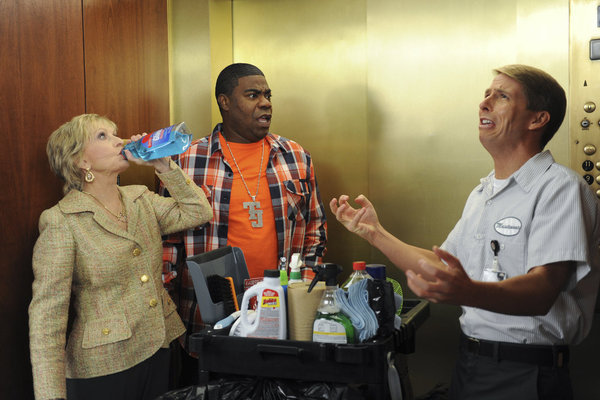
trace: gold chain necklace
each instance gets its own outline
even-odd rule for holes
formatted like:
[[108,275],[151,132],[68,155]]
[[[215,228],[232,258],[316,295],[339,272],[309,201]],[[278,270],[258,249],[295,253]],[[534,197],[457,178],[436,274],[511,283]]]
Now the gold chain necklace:
[[259,170],[257,186],[256,191],[256,195],[253,196],[249,190],[242,173],[240,169],[229,145],[227,141],[223,135],[223,138],[241,178],[243,184],[248,194],[252,200],[251,202],[243,202],[243,208],[248,210],[249,214],[249,218],[252,227],[259,228],[263,227],[263,220],[262,218],[263,210],[260,209],[260,201],[256,201],[256,196],[258,195],[259,191],[260,180],[264,156],[264,138],[262,142],[261,160]]
[[120,191],[119,192],[119,197],[121,202],[122,208],[119,212],[120,213],[116,214],[113,212],[107,207],[96,197],[92,194],[86,191],[82,191],[82,193],[84,193],[90,196],[94,199],[106,210],[118,220],[119,222],[126,223],[128,222],[128,218],[123,201]]

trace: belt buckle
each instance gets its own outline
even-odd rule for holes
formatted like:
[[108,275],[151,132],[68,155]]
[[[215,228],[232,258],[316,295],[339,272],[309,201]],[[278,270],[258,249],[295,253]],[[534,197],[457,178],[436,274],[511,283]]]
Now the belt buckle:
[[479,339],[471,337],[467,337],[468,343],[468,348],[472,353],[479,354],[480,344],[480,343]]

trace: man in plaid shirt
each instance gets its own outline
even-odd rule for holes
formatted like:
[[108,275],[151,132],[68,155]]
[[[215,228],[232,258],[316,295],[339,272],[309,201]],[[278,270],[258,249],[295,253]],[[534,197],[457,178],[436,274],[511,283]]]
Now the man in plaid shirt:
[[[173,298],[178,304],[178,310],[188,330],[182,341],[187,350],[186,337],[202,328],[202,321],[196,302],[192,281],[184,262],[185,258],[229,245],[242,248],[251,278],[262,277],[263,269],[275,269],[280,257],[290,258],[293,253],[300,253],[306,266],[302,276],[310,279],[313,275],[310,267],[321,262],[326,250],[326,223],[325,210],[320,197],[310,154],[295,142],[269,132],[272,111],[271,91],[262,72],[255,66],[247,64],[232,64],[222,71],[217,80],[215,94],[224,121],[215,127],[211,135],[195,141],[185,153],[174,157],[175,162],[205,191],[214,213],[213,220],[192,230],[168,237],[164,245],[165,277],[175,275],[168,269],[178,265],[176,284],[166,284]],[[182,384],[193,384],[197,377],[197,360],[189,356],[187,351],[183,354]],[[161,186],[161,192],[168,194]]]

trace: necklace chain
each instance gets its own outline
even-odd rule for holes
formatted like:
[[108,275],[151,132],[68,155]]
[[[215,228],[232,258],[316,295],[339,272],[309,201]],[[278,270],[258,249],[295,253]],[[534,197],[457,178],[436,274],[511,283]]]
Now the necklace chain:
[[251,198],[254,203],[259,191],[260,179],[261,175],[264,156],[264,138],[262,143],[261,160],[259,170],[257,186],[256,191],[256,195],[252,195],[246,183],[240,168],[239,167],[230,147],[227,140],[225,138],[225,143],[228,149],[236,167],[239,173],[245,188],[246,188],[248,194]]
[[120,191],[119,194],[119,198],[121,202],[122,208],[118,213],[119,214],[116,214],[103,204],[97,197],[90,193],[86,191],[82,191],[82,193],[84,193],[90,196],[94,199],[106,210],[120,222],[124,223],[128,223],[128,218],[124,205],[122,197]]

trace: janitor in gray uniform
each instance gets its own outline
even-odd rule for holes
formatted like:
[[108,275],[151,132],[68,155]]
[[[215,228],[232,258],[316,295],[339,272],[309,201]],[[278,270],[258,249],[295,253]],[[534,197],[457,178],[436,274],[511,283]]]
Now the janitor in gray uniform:
[[462,306],[460,350],[450,389],[451,399],[521,399],[573,399],[568,367],[570,346],[579,343],[589,334],[600,277],[599,246],[600,238],[600,211],[597,199],[583,179],[573,171],[555,162],[550,152],[543,149],[562,123],[566,108],[566,97],[563,89],[550,75],[536,68],[523,65],[508,65],[497,69],[479,107],[479,140],[494,160],[494,168],[470,194],[460,219],[441,247],[433,247],[432,251],[412,246],[394,237],[382,227],[372,204],[362,194],[354,200],[361,208],[352,208],[347,194],[331,200],[330,206],[337,218],[346,228],[367,240],[406,273],[408,284],[415,294],[431,301]]

